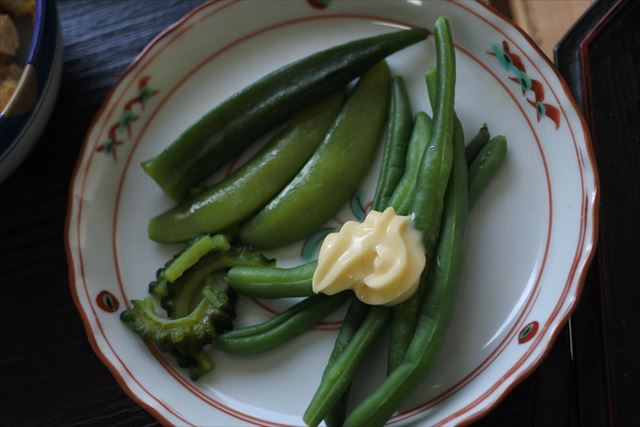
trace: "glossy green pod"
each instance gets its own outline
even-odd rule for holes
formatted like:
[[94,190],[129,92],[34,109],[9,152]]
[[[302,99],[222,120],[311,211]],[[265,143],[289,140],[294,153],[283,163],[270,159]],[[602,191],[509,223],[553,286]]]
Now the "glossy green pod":
[[183,241],[199,233],[215,233],[234,225],[248,218],[268,203],[296,175],[318,147],[341,108],[343,99],[342,93],[338,93],[320,101],[296,114],[284,129],[271,139],[253,158],[227,178],[187,202],[173,208],[151,219],[148,226],[149,237],[154,241],[170,243]]
[[306,237],[326,223],[350,197],[359,184],[370,167],[383,131],[389,103],[390,81],[390,73],[386,62],[382,61],[370,69],[359,81],[322,143],[311,158],[296,177],[264,208],[240,228],[239,237],[243,243],[259,248],[272,248],[286,245]]
[[143,168],[170,197],[179,203],[185,200],[191,189],[198,185],[246,147],[258,137],[302,108],[336,91],[389,55],[426,38],[429,33],[420,27],[357,40],[318,52],[274,71],[224,101],[212,109],[186,130],[170,145],[156,156],[142,163]]

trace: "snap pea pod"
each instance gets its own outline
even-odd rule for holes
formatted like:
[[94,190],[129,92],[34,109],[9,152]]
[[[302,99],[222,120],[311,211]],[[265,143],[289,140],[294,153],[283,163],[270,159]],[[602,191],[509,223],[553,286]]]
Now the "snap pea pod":
[[390,310],[383,306],[373,306],[362,324],[342,352],[328,367],[325,371],[320,386],[317,390],[303,417],[306,424],[312,427],[317,426],[327,414],[327,410],[337,403],[349,385],[357,367],[366,353],[363,349],[368,349],[386,326],[390,315]]
[[383,157],[372,206],[373,210],[381,212],[387,205],[395,189],[403,175],[407,146],[411,135],[412,117],[410,100],[402,77],[396,75],[391,82],[391,91],[389,113],[387,119]]
[[344,303],[348,297],[347,292],[331,296],[317,295],[308,298],[310,301],[304,310],[300,310],[291,316],[269,328],[260,328],[259,332],[240,337],[237,333],[242,333],[242,329],[237,330],[235,335],[227,334],[219,335],[215,340],[216,348],[227,353],[241,355],[254,355],[271,350],[291,340],[306,331]]
[[339,89],[387,56],[426,38],[428,34],[427,30],[416,28],[358,40],[322,51],[280,68],[240,91],[212,109],[180,135],[173,143],[158,155],[142,164],[143,168],[173,200],[179,203],[184,201],[190,190],[218,169],[262,134],[303,107]]
[[327,222],[349,198],[368,170],[384,127],[389,101],[390,72],[386,62],[382,61],[365,73],[356,86],[325,138],[312,157],[294,179],[266,206],[251,219],[240,228],[239,237],[246,244],[259,248],[277,247],[289,244],[307,236]]
[[466,158],[469,165],[477,155],[490,139],[490,134],[487,123],[483,123],[477,134],[467,145],[465,151]]
[[[464,139],[462,127],[456,116],[453,107],[455,91],[455,57],[449,24],[447,18],[439,18],[436,22],[434,32],[437,54],[437,69],[430,70],[431,79],[427,78],[429,97],[434,115],[434,120],[432,136],[424,153],[417,179],[413,206],[414,224],[422,233],[423,242],[426,258],[426,267],[427,271],[431,268],[434,250],[439,236],[445,195],[452,166],[453,139],[458,138],[464,146]],[[405,301],[393,307],[393,312],[388,357],[387,372],[391,373],[402,361],[415,331],[419,310],[420,301],[424,292],[424,284],[421,284],[415,294]]]
[[314,295],[312,287],[312,282],[313,274],[317,265],[317,261],[313,261],[294,268],[285,269],[272,267],[241,267],[233,268],[228,272],[227,279],[231,288],[240,294],[252,297],[267,299],[294,297],[304,297]]
[[500,168],[506,156],[507,150],[507,142],[504,136],[499,135],[491,139],[480,151],[471,164],[469,170],[469,202],[470,206],[474,206],[482,192],[495,175]]
[[[367,314],[370,310],[370,306],[361,302],[354,294],[352,296],[349,308],[344,318],[327,365],[323,373],[323,379],[328,373],[336,360],[342,355],[354,336],[359,330]],[[331,405],[324,417],[325,424],[329,427],[340,427],[345,420],[348,400],[350,389],[349,385],[333,405]]]
[[227,178],[193,198],[151,219],[148,226],[148,234],[151,239],[158,242],[172,243],[183,241],[198,233],[215,233],[245,220],[269,202],[300,170],[321,142],[342,106],[343,94],[337,93],[318,102],[295,114],[287,126],[274,137],[249,161]]
[[409,214],[412,208],[415,191],[417,176],[421,161],[432,132],[432,119],[424,112],[418,112],[415,117],[414,123],[406,156],[404,173],[400,181],[394,190],[392,195],[388,202],[388,206],[393,206],[397,214],[404,215]]
[[468,213],[468,175],[463,142],[457,138],[454,147],[454,158],[452,174],[445,200],[442,228],[435,255],[437,260],[434,264],[430,275],[424,275],[422,279],[429,283],[425,287],[425,296],[421,304],[418,326],[404,360],[384,381],[377,389],[355,408],[345,421],[344,427],[371,427],[382,426],[405,401],[412,391],[423,382],[432,369],[434,360],[441,347],[453,309],[457,281],[462,264],[463,237]]

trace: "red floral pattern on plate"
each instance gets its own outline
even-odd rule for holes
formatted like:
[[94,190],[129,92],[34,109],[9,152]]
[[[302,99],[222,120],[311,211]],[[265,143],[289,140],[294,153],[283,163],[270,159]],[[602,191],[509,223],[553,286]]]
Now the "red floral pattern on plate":
[[117,160],[117,147],[125,143],[124,134],[126,131],[126,138],[131,140],[131,125],[140,118],[140,114],[144,109],[146,103],[159,92],[148,85],[150,78],[149,76],[142,76],[138,82],[138,92],[136,96],[127,101],[118,119],[108,130],[107,139],[102,142],[96,147],[96,151],[103,153],[108,157],[112,158],[115,163]]

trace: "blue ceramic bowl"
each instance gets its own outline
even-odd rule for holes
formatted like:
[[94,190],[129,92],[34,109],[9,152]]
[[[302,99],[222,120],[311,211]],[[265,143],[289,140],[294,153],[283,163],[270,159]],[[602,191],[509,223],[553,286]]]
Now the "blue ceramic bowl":
[[59,87],[62,70],[62,46],[55,0],[36,0],[36,6],[31,40],[26,60],[23,73],[16,90],[0,117],[0,182],[7,178],[15,169],[28,153],[40,136],[52,111]]

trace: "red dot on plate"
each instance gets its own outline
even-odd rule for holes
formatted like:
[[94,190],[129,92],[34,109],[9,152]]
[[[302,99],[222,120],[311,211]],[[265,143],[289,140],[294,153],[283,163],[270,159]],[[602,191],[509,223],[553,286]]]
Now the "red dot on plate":
[[119,302],[113,294],[108,291],[102,291],[96,296],[96,301],[99,308],[106,312],[111,313],[116,312],[119,307]]
[[518,336],[518,343],[521,344],[525,343],[532,339],[536,334],[539,328],[539,325],[537,321],[533,321],[526,325],[520,332]]

